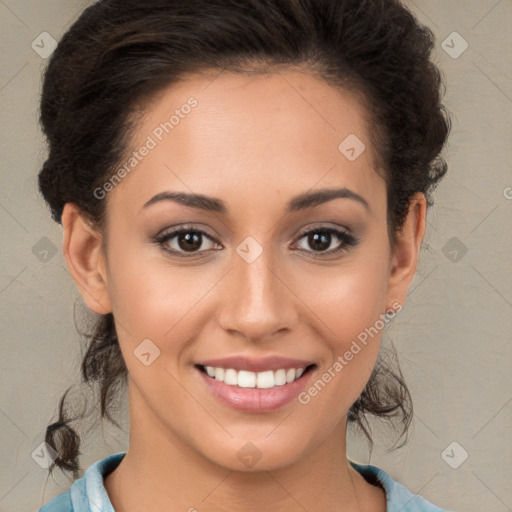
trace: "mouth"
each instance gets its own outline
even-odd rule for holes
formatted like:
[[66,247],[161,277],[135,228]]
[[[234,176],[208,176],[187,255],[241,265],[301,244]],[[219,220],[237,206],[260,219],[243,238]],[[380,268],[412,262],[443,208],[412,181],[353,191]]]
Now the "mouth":
[[207,393],[211,395],[223,405],[241,411],[251,413],[261,413],[275,411],[292,402],[306,386],[316,371],[317,364],[297,360],[274,358],[259,362],[242,358],[232,358],[228,359],[210,361],[194,365],[196,372],[206,389]]
[[200,365],[195,365],[199,370],[210,378],[216,381],[221,382],[229,386],[244,388],[271,389],[280,386],[284,386],[296,381],[315,368],[315,364],[308,365],[296,368],[282,368],[275,370],[268,370],[257,372],[246,370],[237,370],[233,368],[228,368]]

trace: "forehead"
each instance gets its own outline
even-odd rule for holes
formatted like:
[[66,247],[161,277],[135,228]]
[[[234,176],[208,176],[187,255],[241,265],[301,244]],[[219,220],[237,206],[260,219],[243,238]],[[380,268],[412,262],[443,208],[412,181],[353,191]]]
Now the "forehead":
[[304,72],[288,70],[265,74],[245,74],[222,71],[190,75],[160,92],[145,106],[132,140],[132,151],[147,148],[130,169],[129,173],[110,195],[122,197],[131,204],[142,204],[155,194],[170,189],[219,196],[237,196],[242,203],[259,191],[285,192],[283,202],[290,195],[302,193],[314,187],[347,186],[359,193],[364,192],[369,200],[382,192],[382,180],[375,171],[374,149],[370,143],[368,126],[371,122],[357,95],[333,86]]

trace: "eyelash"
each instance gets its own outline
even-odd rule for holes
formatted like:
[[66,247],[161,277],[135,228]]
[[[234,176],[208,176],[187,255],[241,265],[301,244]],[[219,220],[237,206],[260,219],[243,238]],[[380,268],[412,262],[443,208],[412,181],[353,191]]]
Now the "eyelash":
[[[321,257],[324,255],[331,255],[347,251],[349,247],[356,246],[359,242],[359,238],[345,231],[329,227],[319,226],[308,230],[299,235],[298,240],[302,239],[308,235],[315,233],[335,235],[333,236],[343,243],[338,248],[327,251],[306,251]],[[181,234],[190,233],[198,234],[206,238],[215,243],[219,243],[212,237],[202,230],[192,227],[184,226],[170,232],[155,236],[153,241],[158,245],[166,252],[184,258],[195,257],[202,251],[198,251],[187,254],[186,252],[169,249],[166,243]]]

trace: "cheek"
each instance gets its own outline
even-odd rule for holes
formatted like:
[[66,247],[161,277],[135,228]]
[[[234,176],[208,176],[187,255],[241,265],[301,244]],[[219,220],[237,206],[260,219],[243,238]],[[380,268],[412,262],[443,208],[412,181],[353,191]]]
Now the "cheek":
[[[329,414],[329,408],[334,406],[339,413],[346,411],[359,395],[369,379],[378,355],[382,332],[386,324],[380,316],[385,313],[388,281],[386,261],[369,257],[364,262],[360,258],[357,265],[348,265],[337,272],[316,273],[314,277],[315,291],[305,289],[301,292],[301,296],[307,297],[306,303],[309,311],[307,323],[315,326],[319,337],[325,344],[328,349],[322,362],[314,389],[307,390],[302,403],[317,402],[313,407],[318,408],[318,414]],[[322,399],[315,398],[321,395]]]
[[300,294],[312,316],[316,316],[318,325],[326,340],[330,340],[331,347],[343,350],[347,342],[355,338],[366,328],[375,324],[380,314],[385,312],[388,280],[386,261],[380,261],[371,257],[365,259],[361,258],[355,263],[333,269],[332,268],[313,271],[309,271],[307,281],[296,281],[301,287]]
[[108,258],[113,262],[109,279],[109,290],[115,318],[125,326],[132,338],[151,338],[160,339],[191,313],[216,282],[215,276],[202,270],[201,266],[179,266],[176,262],[170,263],[151,246],[141,248],[124,243],[122,255],[117,253],[114,245]]

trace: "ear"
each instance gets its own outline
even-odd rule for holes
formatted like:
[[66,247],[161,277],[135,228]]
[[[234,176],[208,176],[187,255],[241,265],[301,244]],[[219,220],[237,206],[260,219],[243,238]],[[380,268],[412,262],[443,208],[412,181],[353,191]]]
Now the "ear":
[[395,303],[403,304],[407,296],[407,291],[414,277],[416,271],[421,243],[425,232],[426,214],[427,205],[425,195],[418,192],[411,199],[407,216],[402,229],[398,232],[395,246],[390,265],[390,274],[388,284],[388,309]]
[[77,206],[72,203],[65,203],[62,216],[63,234],[63,254],[69,271],[85,302],[90,309],[99,314],[105,314],[112,311],[108,291],[105,259],[103,251],[103,236],[89,224]]

